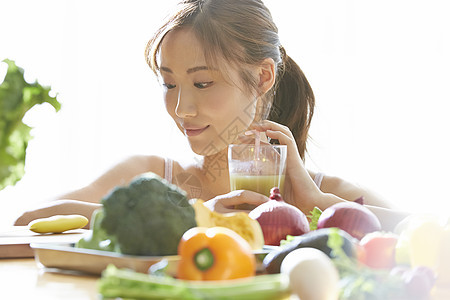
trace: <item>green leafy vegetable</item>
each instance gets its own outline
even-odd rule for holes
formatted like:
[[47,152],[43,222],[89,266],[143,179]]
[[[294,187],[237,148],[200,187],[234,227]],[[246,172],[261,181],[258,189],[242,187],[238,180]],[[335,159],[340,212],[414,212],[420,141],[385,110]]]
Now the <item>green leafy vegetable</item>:
[[167,182],[154,173],[149,172],[133,179],[128,186],[117,186],[107,195],[101,201],[103,205],[102,211],[96,215],[92,229],[92,234],[79,242],[77,246],[82,248],[101,249],[132,255],[160,256],[165,255],[176,255],[179,242],[184,232],[193,227],[197,226],[194,209],[189,203],[185,192],[176,186]]
[[318,222],[320,215],[321,217],[322,211],[318,207],[314,207],[314,208],[307,217],[310,219],[310,224],[309,222],[310,230],[312,231],[317,229]]
[[269,300],[286,299],[290,294],[289,281],[285,274],[269,274],[256,276],[243,279],[208,282],[197,282],[181,280],[166,276],[164,277],[134,272],[128,269],[119,269],[110,264],[103,273],[98,285],[99,293],[106,298],[137,299],[164,299],[181,300],[212,299],[219,300],[223,299],[258,300]]
[[287,235],[285,239],[280,241],[280,246],[283,246],[288,244],[295,239],[296,236],[288,235]]
[[54,107],[57,112],[60,108],[60,103],[53,97],[49,96],[50,88],[41,86],[37,81],[31,84],[26,82],[24,78],[24,70],[16,65],[14,61],[6,59],[2,61],[7,64],[8,68],[4,80],[0,86],[0,190],[10,185],[13,185],[23,177],[24,173],[26,150],[31,136],[30,132],[31,128],[22,122],[22,120],[27,111],[37,104],[48,103]]
[[332,259],[339,272],[340,278],[340,300],[367,300],[390,299],[408,299],[401,278],[392,274],[388,270],[374,269],[370,268],[357,263],[356,259],[348,257],[343,250],[342,246],[344,242],[342,237],[340,236],[337,228],[329,228],[334,230],[330,232],[327,244],[332,250],[334,258]]
[[328,237],[327,246],[331,249],[332,257],[334,257],[338,258],[342,260],[350,260],[350,259],[345,253],[343,249],[344,241],[342,237],[339,233],[339,229],[335,227],[333,227],[329,229],[329,233]]
[[92,213],[91,220],[91,226],[89,231],[76,243],[76,247],[80,248],[84,248],[104,251],[119,252],[120,250],[116,245],[113,236],[109,236],[101,226],[104,215],[103,209],[99,208]]

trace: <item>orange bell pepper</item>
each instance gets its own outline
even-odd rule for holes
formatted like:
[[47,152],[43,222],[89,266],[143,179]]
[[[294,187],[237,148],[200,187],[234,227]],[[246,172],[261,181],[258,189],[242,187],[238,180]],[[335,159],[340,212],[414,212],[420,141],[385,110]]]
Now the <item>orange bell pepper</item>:
[[180,257],[180,261],[178,265],[177,276],[180,279],[193,280],[221,280],[248,277],[255,275],[255,257],[250,246],[247,241],[235,232],[230,229],[222,227],[214,227],[210,228],[200,227],[194,227],[185,232],[181,239],[178,248],[178,254]]

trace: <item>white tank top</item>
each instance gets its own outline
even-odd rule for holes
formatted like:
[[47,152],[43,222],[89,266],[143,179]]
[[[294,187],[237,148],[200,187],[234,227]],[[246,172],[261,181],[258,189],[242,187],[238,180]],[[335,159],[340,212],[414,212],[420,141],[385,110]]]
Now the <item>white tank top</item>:
[[173,164],[173,160],[169,158],[165,158],[165,171],[164,176],[165,180],[166,180],[170,183],[172,183]]

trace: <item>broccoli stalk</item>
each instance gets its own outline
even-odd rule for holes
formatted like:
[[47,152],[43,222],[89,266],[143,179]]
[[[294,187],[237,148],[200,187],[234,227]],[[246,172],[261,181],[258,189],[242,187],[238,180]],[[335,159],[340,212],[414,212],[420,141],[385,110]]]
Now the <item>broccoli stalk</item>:
[[115,243],[112,239],[112,237],[108,236],[106,232],[101,227],[101,223],[103,219],[104,214],[103,213],[103,208],[98,208],[100,209],[95,210],[92,216],[90,232],[89,230],[86,235],[85,235],[76,243],[76,247],[81,248],[85,248],[97,250],[117,252],[118,250]]

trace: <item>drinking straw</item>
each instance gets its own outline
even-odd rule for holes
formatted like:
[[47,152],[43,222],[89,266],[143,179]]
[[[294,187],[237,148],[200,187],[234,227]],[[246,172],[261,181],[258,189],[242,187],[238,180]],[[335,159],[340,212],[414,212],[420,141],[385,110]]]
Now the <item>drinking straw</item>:
[[260,160],[260,153],[259,155],[260,149],[260,132],[258,131],[253,132],[255,133],[255,160],[258,161]]
[[253,134],[255,137],[255,147],[254,160],[256,161],[260,160],[260,153],[259,155],[260,149],[260,145],[261,141],[260,132],[256,130],[248,130],[250,131],[246,131],[244,134],[248,136],[249,135]]

